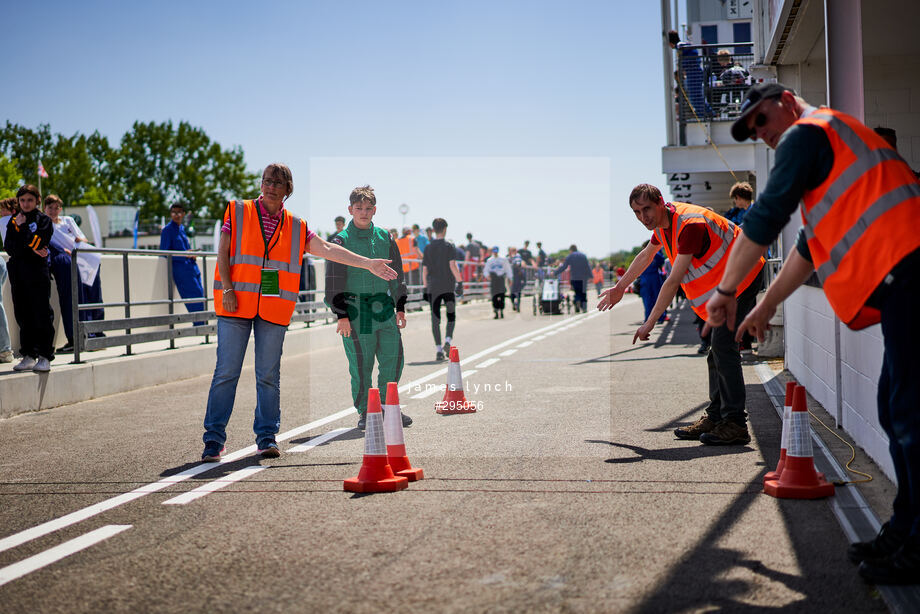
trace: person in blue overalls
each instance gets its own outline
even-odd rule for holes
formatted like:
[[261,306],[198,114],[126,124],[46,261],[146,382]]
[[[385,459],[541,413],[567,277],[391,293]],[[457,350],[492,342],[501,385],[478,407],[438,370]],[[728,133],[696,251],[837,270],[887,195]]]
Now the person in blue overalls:
[[[172,259],[173,280],[182,299],[204,297],[201,274],[195,257],[174,257]],[[160,250],[184,251],[190,250],[190,242],[182,224],[186,212],[184,206],[180,202],[170,206],[170,215],[171,221],[161,230]],[[184,303],[189,312],[204,311],[204,303]],[[205,323],[196,321],[196,325]]]
[[[657,300],[663,284],[662,268],[665,260],[660,250],[655,255],[652,261],[644,271],[639,275],[639,292],[644,304],[645,314],[645,319],[647,320]],[[670,319],[665,310],[658,321],[660,323]]]

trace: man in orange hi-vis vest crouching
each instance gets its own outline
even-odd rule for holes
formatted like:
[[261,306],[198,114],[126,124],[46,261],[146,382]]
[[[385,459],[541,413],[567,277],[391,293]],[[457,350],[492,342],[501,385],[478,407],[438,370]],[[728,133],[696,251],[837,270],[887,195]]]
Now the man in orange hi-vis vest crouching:
[[[715,293],[731,249],[741,230],[725,218],[703,207],[684,203],[666,203],[657,187],[640,183],[630,194],[629,203],[637,218],[653,235],[649,243],[637,256],[615,286],[602,294],[598,307],[602,311],[610,309],[621,300],[627,288],[647,267],[662,246],[672,266],[649,316],[634,336],[633,343],[638,339],[648,340],[651,331],[681,286],[695,314],[706,320],[706,300]],[[673,433],[680,439],[698,440],[708,445],[743,445],[751,442],[746,422],[745,404],[746,400],[739,345],[734,339],[734,333],[724,326],[713,330],[707,358],[710,401],[703,416],[690,426],[677,428]],[[755,306],[757,292],[762,288],[764,259],[760,258],[747,268],[739,284],[736,302],[739,312],[747,313]]]
[[[854,117],[827,107],[814,108],[784,85],[773,83],[754,86],[747,94],[731,133],[737,141],[758,137],[775,150],[775,161],[765,188],[745,216],[744,231],[730,257],[719,285],[723,292],[709,301],[709,322],[714,325],[739,322],[737,337],[749,332],[762,339],[778,306],[816,271],[831,307],[845,325],[858,330],[880,322],[884,351],[877,395],[879,422],[887,436],[898,488],[891,516],[874,540],[851,544],[848,554],[866,580],[878,584],[920,584],[920,350],[920,327],[917,323],[916,301],[920,288],[920,236],[915,227],[920,204],[920,185],[908,165],[886,141]],[[798,240],[760,304],[746,318],[734,312],[734,305],[727,299],[751,262],[761,257],[801,203],[802,226]]]
[[261,195],[257,200],[230,201],[226,211],[219,244],[217,268],[214,283],[214,303],[217,316],[217,362],[210,387],[204,424],[202,461],[215,462],[220,460],[226,439],[225,429],[231,414],[243,360],[250,334],[254,335],[254,347],[257,400],[253,427],[259,452],[264,457],[278,457],[280,453],[275,437],[280,428],[280,364],[284,337],[297,301],[304,252],[333,261],[364,269],[385,280],[395,279],[397,275],[387,264],[389,260],[369,259],[327,242],[308,229],[305,221],[284,208],[284,201],[293,191],[292,173],[286,165],[275,163],[266,167],[262,176]]

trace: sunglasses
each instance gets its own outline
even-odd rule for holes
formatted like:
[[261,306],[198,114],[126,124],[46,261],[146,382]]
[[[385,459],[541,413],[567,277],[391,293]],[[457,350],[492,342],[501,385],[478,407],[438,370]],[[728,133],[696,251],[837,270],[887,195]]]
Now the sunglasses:
[[[762,110],[755,115],[751,132],[753,137],[756,128],[760,128],[766,125],[768,119],[766,115]],[[779,99],[779,95],[765,99],[764,102],[770,99],[774,101]]]

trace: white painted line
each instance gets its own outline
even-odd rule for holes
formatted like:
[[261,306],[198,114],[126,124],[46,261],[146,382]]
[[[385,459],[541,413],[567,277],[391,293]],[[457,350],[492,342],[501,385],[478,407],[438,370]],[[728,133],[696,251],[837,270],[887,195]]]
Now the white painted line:
[[544,335],[540,335],[533,338],[534,341],[544,340],[546,337],[545,333]]
[[517,349],[510,349],[500,353],[499,356],[504,357],[510,356],[517,352]]
[[523,343],[522,343],[515,347],[520,348],[525,348],[533,344],[535,342],[531,341],[527,341]]
[[440,392],[442,392],[446,389],[446,385],[431,385],[426,387],[423,391],[412,396],[409,398],[416,399],[421,399],[426,398]]
[[337,437],[354,429],[353,428],[343,427],[328,432],[318,436],[287,450],[286,453],[297,453],[306,452],[313,448]]
[[132,527],[132,525],[107,525],[54,547],[16,563],[0,569],[0,586],[60,560],[124,531]]
[[183,505],[223,488],[231,484],[251,476],[259,472],[268,468],[267,466],[250,466],[231,473],[221,478],[202,485],[190,491],[163,502],[164,505]]
[[478,365],[476,365],[477,369],[483,369],[488,367],[500,361],[500,359],[498,358],[490,358],[483,362]]
[[474,374],[477,372],[477,369],[470,369],[464,372],[463,371],[461,378],[465,379]]
[[[0,539],[0,552],[10,549],[58,530],[75,524],[104,512],[135,500],[151,493],[157,492],[214,468],[214,463],[201,463],[177,474],[162,479],[109,499]],[[461,363],[476,360],[503,347],[531,338],[537,340],[545,338],[540,334],[563,325],[564,321],[555,323],[504,341],[466,358]],[[278,435],[276,441],[281,442],[305,432],[354,414],[354,407],[349,407],[338,412]],[[397,389],[401,392],[447,373],[447,367],[402,385]],[[221,463],[231,462],[256,452],[256,445],[252,445],[222,457]],[[601,311],[585,316],[575,316],[580,319],[588,319],[602,315]],[[634,300],[618,303],[613,309],[639,302]]]

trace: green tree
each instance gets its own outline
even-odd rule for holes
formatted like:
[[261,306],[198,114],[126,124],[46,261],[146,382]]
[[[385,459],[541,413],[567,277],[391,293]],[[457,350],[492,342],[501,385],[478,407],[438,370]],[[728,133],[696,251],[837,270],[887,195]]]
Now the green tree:
[[161,124],[136,122],[131,129],[122,139],[115,164],[124,182],[126,199],[141,204],[141,217],[148,218],[168,215],[168,207],[174,202],[183,201],[189,213],[199,217],[220,217],[227,200],[235,196],[246,196],[257,191],[257,175],[247,172],[241,148],[223,149],[209,138],[202,129],[183,122],[175,126],[169,121]]
[[7,122],[5,126],[0,132],[0,153],[6,154],[16,166],[25,183],[38,185],[38,164],[43,153],[50,151],[52,144],[52,139],[49,124],[42,124],[35,130]]
[[0,154],[0,199],[15,197],[22,180],[18,168],[6,155]]

